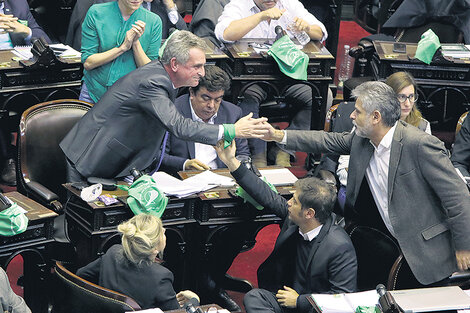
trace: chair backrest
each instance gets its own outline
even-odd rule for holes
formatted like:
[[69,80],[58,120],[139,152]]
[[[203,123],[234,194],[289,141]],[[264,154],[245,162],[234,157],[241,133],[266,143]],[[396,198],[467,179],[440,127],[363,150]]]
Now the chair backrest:
[[468,113],[468,111],[466,112],[464,112],[460,117],[457,123],[456,128],[455,135],[457,135],[457,134],[460,130],[464,122],[467,117]]
[[135,300],[123,294],[99,286],[77,276],[64,267],[60,262],[56,262],[55,269],[55,280],[54,282],[56,286],[53,290],[53,313],[80,313],[84,312],[103,313],[122,313],[128,311],[136,311],[142,309]]
[[38,182],[60,196],[65,192],[61,186],[62,183],[66,182],[66,159],[59,145],[61,141],[79,119],[90,109],[92,105],[82,101],[69,99],[45,102],[35,105],[28,109],[22,114],[20,122],[20,130],[18,138],[18,190],[21,192],[27,191],[26,183],[32,181]]

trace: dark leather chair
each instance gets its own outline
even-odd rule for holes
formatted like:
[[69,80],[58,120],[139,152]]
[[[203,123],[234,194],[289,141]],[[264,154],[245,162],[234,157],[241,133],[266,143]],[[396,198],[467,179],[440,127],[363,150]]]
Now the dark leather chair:
[[91,108],[91,104],[78,100],[66,99],[41,103],[29,108],[21,116],[17,146],[18,148],[17,173],[18,191],[37,201],[47,207],[59,213],[63,210],[62,204],[65,200],[66,194],[61,184],[66,182],[66,159],[59,146],[60,142],[78,120]]
[[81,313],[85,312],[102,313],[121,313],[129,311],[137,311],[142,309],[134,299],[126,295],[102,287],[77,276],[64,267],[60,262],[56,262],[55,269],[54,286],[54,292],[52,298],[52,313]]

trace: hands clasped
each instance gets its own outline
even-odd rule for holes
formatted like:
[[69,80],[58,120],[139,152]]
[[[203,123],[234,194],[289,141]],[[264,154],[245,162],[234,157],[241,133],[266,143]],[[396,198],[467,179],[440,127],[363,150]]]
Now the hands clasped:
[[267,122],[267,118],[261,117],[263,118],[252,118],[253,113],[249,113],[249,114],[238,120],[235,124],[235,134],[237,138],[262,138],[268,133],[270,128],[273,128]]
[[0,14],[0,29],[2,29],[1,33],[22,33],[26,36],[28,36],[30,32],[29,27],[26,26],[19,22],[18,23],[18,18],[11,15]]
[[284,289],[281,289],[277,291],[276,297],[278,301],[278,302],[282,307],[291,308],[296,308],[297,306],[297,299],[299,295],[295,290],[289,287],[285,286],[284,285]]
[[137,42],[144,32],[145,31],[145,27],[146,25],[144,21],[138,20],[133,24],[131,29],[126,32],[126,35],[123,43],[122,46],[126,51],[132,48],[133,45]]
[[180,291],[176,296],[178,302],[181,307],[185,304],[185,302],[193,298],[196,298],[200,303],[200,299],[199,296],[195,293],[189,290],[183,290],[185,291]]

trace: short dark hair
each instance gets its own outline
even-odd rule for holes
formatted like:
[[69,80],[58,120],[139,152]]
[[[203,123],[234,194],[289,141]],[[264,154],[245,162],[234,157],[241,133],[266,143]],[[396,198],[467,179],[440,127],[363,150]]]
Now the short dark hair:
[[333,186],[318,178],[314,177],[307,177],[296,181],[295,185],[301,207],[304,209],[311,208],[315,210],[315,217],[319,223],[324,224],[331,215],[336,199],[336,191]]
[[195,92],[199,90],[199,88],[204,87],[210,92],[213,92],[222,90],[227,91],[230,87],[230,79],[227,73],[223,70],[217,66],[213,65],[205,65],[205,76],[201,77],[197,86],[190,88]]

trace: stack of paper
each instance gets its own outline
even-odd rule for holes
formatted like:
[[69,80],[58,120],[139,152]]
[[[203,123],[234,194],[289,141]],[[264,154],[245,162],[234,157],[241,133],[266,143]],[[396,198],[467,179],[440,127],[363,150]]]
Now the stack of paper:
[[292,185],[297,181],[297,177],[288,169],[287,168],[284,168],[280,169],[273,169],[259,170],[262,176],[265,176],[267,181],[274,185],[275,186],[287,186]]
[[49,46],[54,52],[58,57],[65,58],[80,58],[82,54],[78,51],[67,45],[65,45],[60,43],[58,44],[50,44]]
[[152,176],[156,183],[158,188],[168,196],[175,196],[179,198],[188,196],[214,187],[216,186],[209,186],[202,184],[197,184],[193,182],[189,182],[183,181],[172,176],[164,172],[155,172]]
[[235,184],[234,180],[230,177],[217,174],[208,170],[201,173],[188,178],[183,181],[198,184],[209,185],[213,187],[219,186],[224,187],[231,187],[235,185]]
[[357,306],[375,307],[378,302],[378,294],[374,289],[369,291],[359,292],[355,293],[343,294],[313,294],[309,297],[314,301],[317,311],[324,313],[355,313]]

